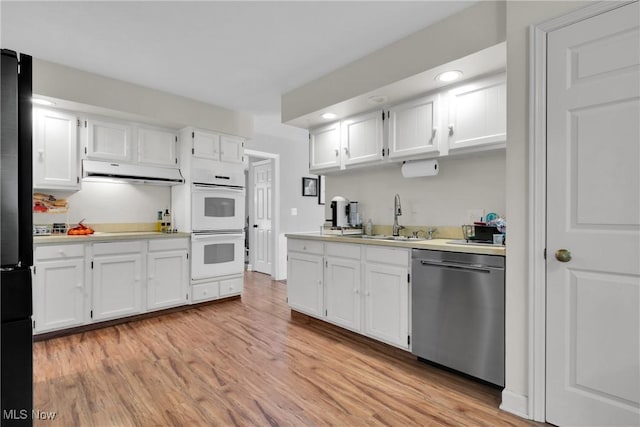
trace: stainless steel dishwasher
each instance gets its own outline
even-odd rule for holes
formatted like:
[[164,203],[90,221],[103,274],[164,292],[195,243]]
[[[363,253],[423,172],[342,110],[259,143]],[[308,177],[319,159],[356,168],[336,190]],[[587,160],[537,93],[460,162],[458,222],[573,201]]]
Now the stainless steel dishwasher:
[[412,353],[422,359],[442,365],[494,384],[504,387],[504,257],[499,256],[412,249],[412,333]]

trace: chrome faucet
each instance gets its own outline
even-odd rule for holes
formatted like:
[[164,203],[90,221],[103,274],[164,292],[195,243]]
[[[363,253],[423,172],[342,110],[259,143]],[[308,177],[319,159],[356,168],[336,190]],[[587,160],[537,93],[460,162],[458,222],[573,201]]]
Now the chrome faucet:
[[395,236],[399,236],[399,232],[400,230],[406,228],[398,224],[398,216],[402,216],[402,211],[401,207],[400,196],[397,194],[395,194],[394,203],[394,219],[392,235]]

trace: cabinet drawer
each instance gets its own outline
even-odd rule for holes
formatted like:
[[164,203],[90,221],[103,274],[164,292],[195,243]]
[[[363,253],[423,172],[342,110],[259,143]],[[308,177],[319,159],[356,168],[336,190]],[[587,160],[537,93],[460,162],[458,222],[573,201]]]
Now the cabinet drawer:
[[192,303],[214,299],[219,297],[219,281],[214,281],[214,282],[192,285]]
[[316,241],[305,240],[293,239],[289,238],[287,242],[288,250],[297,252],[310,253],[322,255],[324,246],[322,242]]
[[327,256],[340,257],[345,258],[349,258],[359,260],[361,257],[361,246],[357,245],[342,243],[327,243],[325,247]]
[[84,257],[84,245],[80,244],[74,244],[72,245],[39,246],[35,248],[35,257],[36,261],[51,259],[58,259],[76,257]]
[[93,244],[93,255],[117,254],[132,253],[142,253],[142,241],[128,241],[126,242],[119,242],[97,243]]
[[395,265],[404,267],[408,267],[410,254],[408,249],[400,248],[391,248],[373,247],[369,246],[365,248],[365,258],[367,262],[376,262],[378,263]]
[[221,297],[231,295],[240,294],[243,289],[243,277],[238,277],[240,278],[226,279],[220,281],[220,289],[219,293]]
[[163,251],[185,249],[186,251],[189,247],[189,240],[185,238],[181,239],[172,238],[170,239],[157,239],[149,240],[148,247],[149,251],[153,252],[158,251]]

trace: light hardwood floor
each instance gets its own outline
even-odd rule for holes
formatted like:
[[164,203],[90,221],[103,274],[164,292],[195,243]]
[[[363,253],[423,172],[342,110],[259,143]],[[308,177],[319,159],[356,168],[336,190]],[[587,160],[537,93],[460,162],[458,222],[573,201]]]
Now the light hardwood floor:
[[417,361],[410,354],[290,311],[286,303],[286,284],[272,281],[260,273],[246,273],[243,298],[205,305],[184,311],[34,343],[34,409],[41,411],[56,411],[55,421],[36,421],[40,426],[321,426],[325,425],[344,426],[382,425],[469,426],[537,425],[498,410],[500,392],[492,388]]

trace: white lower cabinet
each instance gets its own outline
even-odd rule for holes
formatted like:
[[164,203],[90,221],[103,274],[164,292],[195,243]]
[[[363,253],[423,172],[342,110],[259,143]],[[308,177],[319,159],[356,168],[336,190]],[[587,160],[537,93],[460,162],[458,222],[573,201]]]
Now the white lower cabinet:
[[38,333],[82,325],[85,321],[85,294],[86,290],[84,245],[55,245],[57,246],[36,247],[34,257],[35,262],[33,279],[34,332]]
[[142,242],[137,241],[133,242],[93,243],[92,274],[93,301],[92,320],[106,320],[141,313],[143,309],[142,300],[143,273],[142,256]]
[[321,317],[324,311],[323,308],[324,303],[323,298],[323,255],[295,252],[290,251],[288,253],[287,288],[288,302],[291,307],[296,310],[314,316]]
[[189,268],[188,259],[189,239],[161,239],[149,241],[147,259],[147,301],[146,308],[150,311],[186,304],[189,300],[188,288],[189,280]]
[[409,349],[409,267],[410,253],[409,249],[338,243],[325,243],[295,239],[289,239],[287,288],[289,306],[295,310],[319,318],[378,340],[405,349]]
[[361,279],[360,245],[326,243],[325,247],[326,255],[324,277],[326,300],[325,316],[327,320],[346,328],[356,331],[360,331],[361,321],[361,297],[360,293]]

